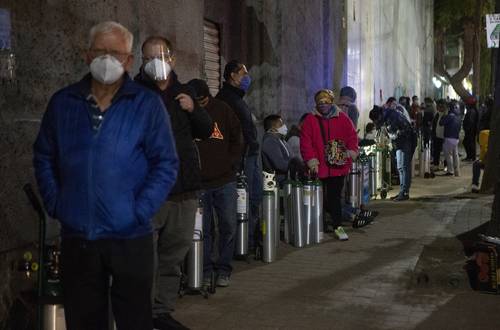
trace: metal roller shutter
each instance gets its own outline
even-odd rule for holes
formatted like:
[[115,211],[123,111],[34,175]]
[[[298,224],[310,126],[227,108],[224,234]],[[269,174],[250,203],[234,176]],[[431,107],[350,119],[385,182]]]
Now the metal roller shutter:
[[211,94],[214,96],[218,93],[221,83],[221,64],[219,31],[219,27],[215,23],[205,20],[204,23],[204,71],[208,86],[209,86]]

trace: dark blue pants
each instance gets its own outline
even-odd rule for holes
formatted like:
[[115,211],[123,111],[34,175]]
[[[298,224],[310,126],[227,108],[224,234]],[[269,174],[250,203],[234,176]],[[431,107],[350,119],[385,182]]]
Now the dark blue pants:
[[[234,254],[235,238],[237,224],[236,215],[236,205],[237,199],[236,186],[236,182],[230,182],[220,187],[206,190],[203,195],[202,199],[203,205],[203,221],[204,243],[204,277],[207,278],[214,271],[219,275],[230,276],[232,269],[231,262]],[[217,227],[219,235],[218,244],[218,256],[213,258],[214,231],[214,211],[217,216]]]

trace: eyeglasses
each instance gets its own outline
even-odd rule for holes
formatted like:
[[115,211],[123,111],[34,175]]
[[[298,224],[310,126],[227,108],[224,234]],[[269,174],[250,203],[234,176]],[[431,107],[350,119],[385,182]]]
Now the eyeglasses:
[[90,49],[89,51],[92,55],[94,58],[106,55],[110,55],[114,57],[121,62],[123,62],[127,60],[127,58],[132,54],[128,53],[125,53],[113,50],[101,49]]

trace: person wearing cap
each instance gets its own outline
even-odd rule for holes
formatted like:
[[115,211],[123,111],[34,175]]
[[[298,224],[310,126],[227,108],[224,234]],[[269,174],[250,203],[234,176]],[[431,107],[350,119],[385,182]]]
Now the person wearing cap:
[[443,152],[446,162],[446,166],[447,170],[445,176],[459,176],[459,171],[460,165],[459,160],[458,149],[460,129],[460,125],[459,106],[456,101],[451,101],[449,104],[449,109],[447,114],[440,119],[439,125],[444,127],[444,135]]
[[171,42],[162,36],[151,36],[146,39],[142,46],[142,65],[135,81],[155,92],[162,100],[166,107],[171,121],[176,147],[180,162],[179,170],[176,182],[169,197],[155,217],[155,246],[157,253],[157,264],[153,311],[154,326],[159,329],[185,328],[171,316],[178,295],[181,272],[180,267],[190,247],[193,236],[196,212],[198,205],[197,191],[201,188],[201,177],[198,154],[194,139],[206,139],[212,134],[213,122],[208,113],[194,102],[194,91],[188,86],[180,83],[173,69],[175,65],[175,59]]
[[463,121],[463,127],[464,133],[463,145],[465,149],[466,153],[466,158],[462,159],[465,161],[474,161],[476,158],[476,138],[478,129],[479,119],[479,113],[477,109],[476,103],[476,99],[472,96],[465,99],[466,108],[466,112]]
[[334,92],[325,88],[316,93],[314,98],[316,106],[311,113],[307,115],[302,126],[300,141],[300,148],[303,159],[312,175],[316,175],[323,181],[326,199],[324,203],[326,210],[332,218],[335,236],[341,240],[347,240],[348,236],[342,226],[342,216],[341,193],[343,188],[345,176],[349,173],[352,161],[358,156],[358,137],[352,122],[347,115],[340,110],[334,103]]
[[280,187],[286,179],[290,168],[290,163],[292,156],[289,145],[285,140],[288,130],[281,116],[277,114],[268,115],[264,120],[264,127],[265,133],[262,140],[262,157],[263,171],[270,173],[275,173],[275,179]]
[[224,81],[223,86],[215,98],[222,100],[230,106],[240,120],[244,141],[244,148],[239,171],[243,170],[247,180],[248,186],[250,210],[249,211],[249,247],[252,252],[257,247],[258,235],[258,220],[260,216],[260,206],[262,201],[263,181],[262,175],[259,164],[259,144],[257,138],[257,130],[252,118],[252,114],[248,105],[243,98],[248,91],[251,85],[251,78],[245,65],[237,60],[232,60],[226,64],[223,75]]
[[[203,141],[196,141],[200,153],[202,185],[204,192],[202,196],[203,212],[203,231],[204,235],[203,244],[204,263],[203,270],[203,284],[205,288],[209,286],[212,272],[216,273],[216,286],[225,287],[229,286],[232,269],[231,265],[235,246],[237,221],[236,216],[237,210],[236,173],[241,157],[243,142],[240,123],[235,113],[226,103],[211,96],[206,81],[198,79],[193,79],[188,84],[195,91],[195,99],[199,106],[206,110],[214,122],[212,134],[209,138]],[[217,248],[218,255],[213,261],[214,239],[212,232],[216,225],[219,232]],[[217,216],[217,222],[214,221],[214,211]]]
[[350,118],[356,130],[358,123],[359,115],[359,111],[357,107],[356,102],[357,95],[355,89],[349,86],[341,87],[339,100],[337,103],[338,107]]
[[370,112],[369,117],[377,127],[385,126],[391,140],[393,147],[396,151],[396,161],[399,174],[400,188],[399,193],[390,198],[395,201],[404,201],[409,199],[409,192],[411,185],[411,162],[416,146],[416,134],[410,122],[405,115],[391,107],[384,107],[374,106]]

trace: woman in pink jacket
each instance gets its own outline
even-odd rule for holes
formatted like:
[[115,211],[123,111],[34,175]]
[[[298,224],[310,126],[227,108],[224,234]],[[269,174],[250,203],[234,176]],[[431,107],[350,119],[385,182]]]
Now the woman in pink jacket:
[[323,183],[325,194],[325,208],[332,218],[336,236],[341,240],[347,240],[348,237],[341,225],[342,220],[341,203],[341,193],[343,188],[345,176],[349,174],[352,161],[358,154],[358,138],[354,127],[350,119],[334,103],[334,95],[332,90],[322,89],[315,94],[316,107],[311,114],[307,115],[303,123],[300,139],[300,148],[303,159],[312,173],[316,173]]

